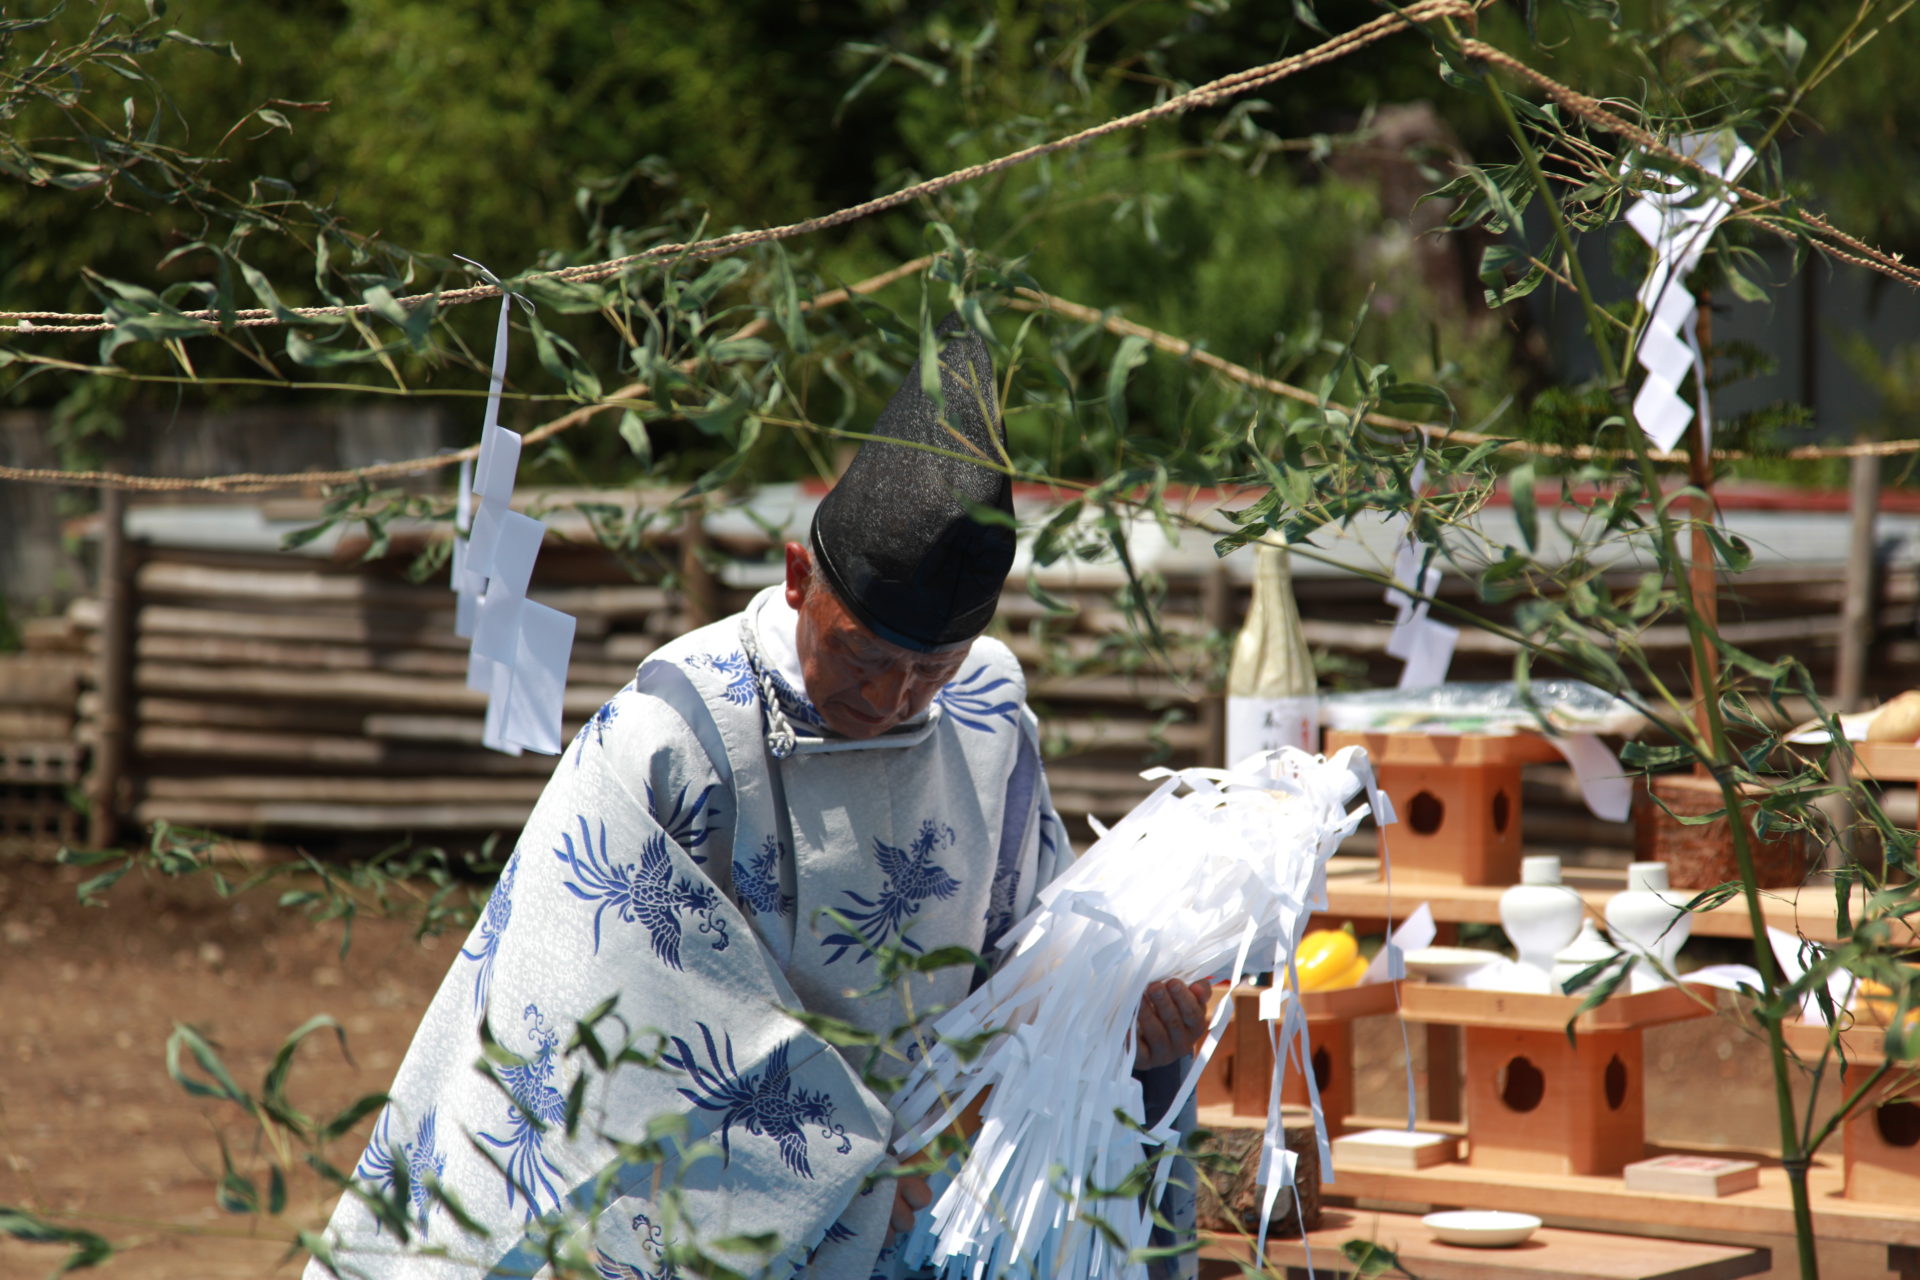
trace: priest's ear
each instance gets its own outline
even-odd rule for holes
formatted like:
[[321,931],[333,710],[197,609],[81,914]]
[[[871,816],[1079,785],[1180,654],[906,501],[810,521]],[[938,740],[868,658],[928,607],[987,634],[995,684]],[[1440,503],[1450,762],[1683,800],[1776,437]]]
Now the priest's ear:
[[788,606],[798,611],[805,602],[811,583],[813,572],[810,550],[801,543],[789,541],[785,545],[785,569],[786,573],[785,598]]

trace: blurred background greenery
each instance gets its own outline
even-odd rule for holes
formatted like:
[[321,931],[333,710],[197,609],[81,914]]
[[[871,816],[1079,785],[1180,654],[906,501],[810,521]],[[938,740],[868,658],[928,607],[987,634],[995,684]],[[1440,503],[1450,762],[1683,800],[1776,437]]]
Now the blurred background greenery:
[[[160,24],[207,43],[165,42],[139,59],[154,83],[102,84],[102,65],[88,67],[84,111],[118,110],[160,144],[209,159],[204,175],[265,205],[283,193],[367,240],[413,250],[416,288],[459,252],[503,273],[598,259],[678,235],[791,222],[1143,106],[1181,88],[1296,51],[1381,14],[1379,5],[1342,0],[1073,3],[701,0],[326,0],[194,0],[165,8]],[[1458,175],[1454,159],[1508,154],[1511,146],[1484,95],[1446,84],[1429,42],[1404,34],[1240,100],[950,190],[937,201],[788,243],[794,267],[821,287],[854,280],[940,247],[930,224],[1029,272],[1050,291],[1167,331],[1257,370],[1313,386],[1351,338],[1357,353],[1449,391],[1462,425],[1549,440],[1590,440],[1612,406],[1579,354],[1577,308],[1551,286],[1498,313],[1485,309],[1478,273],[1486,232],[1436,237],[1446,207],[1418,199]],[[1621,93],[1672,119],[1695,112],[1758,130],[1782,104],[1796,67],[1842,32],[1852,10],[1828,5],[1538,2],[1490,8],[1481,35],[1599,98]],[[1750,236],[1760,268],[1715,300],[1727,314],[1723,441],[1765,449],[1880,422],[1889,374],[1874,358],[1920,336],[1920,311],[1871,279],[1823,300],[1801,296],[1791,252]],[[289,305],[316,301],[313,236],[271,236],[242,217],[214,229],[160,186],[75,190],[13,181],[0,186],[0,306],[94,311],[101,300],[80,269],[153,286],[210,273],[196,242],[222,242],[262,271]],[[1799,106],[1769,159],[1852,233],[1896,251],[1920,242],[1920,192],[1885,177],[1913,166],[1920,110],[1899,79],[1920,49],[1920,26],[1896,22]],[[182,404],[176,387],[19,377],[1,385],[7,405],[54,410],[67,461],[80,462],[129,415]],[[1126,385],[1128,433],[1176,451],[1242,410],[1238,399],[1201,394],[1172,360],[1153,360]],[[650,467],[690,475],[712,462],[699,431],[659,424],[650,460],[636,461],[608,424],[570,441],[568,478],[622,480]],[[1099,475],[1115,450],[1102,415],[1014,415],[1015,450],[1059,475]],[[9,6],[53,25],[7,36],[17,63],[52,31],[76,40],[105,14],[147,15],[131,0]],[[1623,228],[1591,253],[1612,297],[1627,297],[1644,252]],[[73,112],[16,100],[9,126],[21,138],[89,133]],[[603,324],[551,320],[597,368],[620,363],[621,340]],[[788,478],[827,466],[822,453],[780,439],[755,464],[760,478]],[[1105,379],[1109,353],[1088,347],[1082,361],[1034,351],[1076,396]],[[212,409],[285,397],[270,389],[207,387],[191,403]],[[842,384],[840,413],[870,411],[887,388],[884,376]],[[452,322],[469,346],[483,349],[492,309],[470,306]],[[1750,474],[1831,481],[1836,474],[1753,463]],[[328,370],[331,381],[381,380],[377,366]],[[163,352],[126,351],[130,368],[167,369]],[[436,377],[429,364],[400,356],[408,379]],[[245,366],[213,351],[201,372]]]

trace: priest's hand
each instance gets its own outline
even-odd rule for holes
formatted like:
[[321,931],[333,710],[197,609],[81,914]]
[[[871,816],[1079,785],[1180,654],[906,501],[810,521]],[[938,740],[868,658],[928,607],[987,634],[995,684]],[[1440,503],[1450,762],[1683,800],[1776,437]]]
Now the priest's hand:
[[1205,1035],[1207,1027],[1207,1006],[1213,983],[1205,979],[1189,984],[1172,978],[1150,984],[1142,998],[1137,1018],[1135,1069],[1146,1070],[1167,1066],[1194,1052]]
[[933,1198],[928,1178],[920,1175],[903,1175],[896,1180],[896,1196],[889,1222],[890,1230],[895,1233],[904,1233],[912,1229],[917,1213],[929,1205]]

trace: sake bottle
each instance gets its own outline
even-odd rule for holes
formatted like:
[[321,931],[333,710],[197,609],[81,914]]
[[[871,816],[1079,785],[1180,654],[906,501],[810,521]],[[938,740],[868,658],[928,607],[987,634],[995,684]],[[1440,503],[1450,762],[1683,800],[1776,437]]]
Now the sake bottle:
[[1256,752],[1290,746],[1313,752],[1318,750],[1319,718],[1314,671],[1291,582],[1288,552],[1283,546],[1257,545],[1252,599],[1246,621],[1236,638],[1228,667],[1226,729],[1226,763],[1230,767]]

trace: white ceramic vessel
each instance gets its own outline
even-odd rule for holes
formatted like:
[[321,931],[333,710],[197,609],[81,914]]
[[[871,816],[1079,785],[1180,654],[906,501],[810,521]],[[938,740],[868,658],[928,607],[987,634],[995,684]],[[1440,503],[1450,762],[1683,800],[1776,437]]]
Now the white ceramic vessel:
[[1482,1210],[1457,1210],[1429,1214],[1421,1219],[1441,1243],[1481,1247],[1509,1247],[1523,1243],[1541,1227],[1543,1220],[1536,1216],[1513,1212]]
[[1502,926],[1517,951],[1519,965],[1539,977],[1542,991],[1558,989],[1551,985],[1555,956],[1578,936],[1584,914],[1584,903],[1572,889],[1562,884],[1560,859],[1552,855],[1524,857],[1520,883],[1505,890],[1498,904]]
[[1591,967],[1611,959],[1619,954],[1619,949],[1612,945],[1599,931],[1591,919],[1584,919],[1576,938],[1556,954],[1551,974],[1552,989],[1556,992],[1564,992],[1567,983]]
[[1668,868],[1660,862],[1634,862],[1628,868],[1628,889],[1610,899],[1606,909],[1607,926],[1618,946],[1637,957],[1629,981],[1629,991],[1638,992],[1669,985],[1659,969],[1671,972],[1676,955],[1690,933],[1691,919],[1683,909],[1689,895],[1668,893]]

